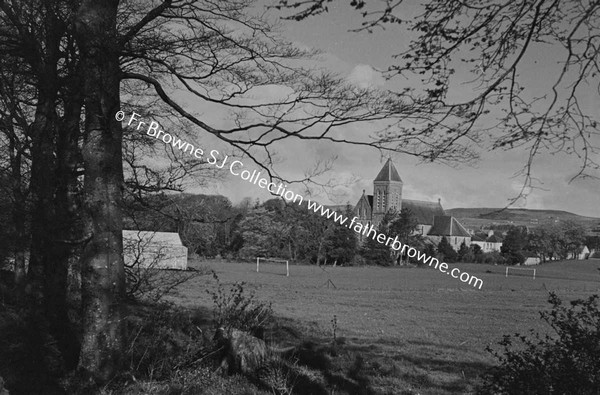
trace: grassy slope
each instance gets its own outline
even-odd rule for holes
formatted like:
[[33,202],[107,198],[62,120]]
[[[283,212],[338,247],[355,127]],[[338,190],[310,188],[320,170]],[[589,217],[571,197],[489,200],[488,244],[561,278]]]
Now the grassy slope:
[[451,215],[459,219],[464,226],[471,227],[488,226],[494,224],[505,224],[522,225],[534,227],[553,222],[554,220],[567,221],[573,221],[586,228],[592,227],[600,223],[600,218],[587,217],[560,210],[539,210],[514,208],[503,210],[499,208],[455,208],[445,210],[447,214]]
[[[457,264],[459,268],[485,280],[482,289],[477,290],[433,269],[364,267],[360,268],[328,267],[326,272],[315,266],[290,266],[291,277],[285,277],[283,265],[261,265],[261,273],[256,273],[254,264],[207,262],[225,284],[244,280],[259,299],[272,301],[275,312],[280,316],[293,320],[307,336],[322,342],[330,341],[333,316],[337,318],[337,335],[347,338],[345,349],[348,353],[341,355],[337,364],[347,367],[355,363],[356,354],[360,354],[365,359],[361,369],[369,378],[371,386],[383,393],[430,394],[471,393],[479,375],[493,361],[484,350],[486,345],[495,343],[505,334],[545,328],[539,319],[538,311],[546,308],[547,292],[553,290],[566,300],[600,292],[599,260],[574,262],[558,262],[537,267],[537,280],[525,276],[504,278],[504,266]],[[209,278],[203,277],[184,285],[174,299],[177,303],[188,306],[211,305],[210,297],[205,290],[214,286]],[[324,286],[329,278],[337,288]]]

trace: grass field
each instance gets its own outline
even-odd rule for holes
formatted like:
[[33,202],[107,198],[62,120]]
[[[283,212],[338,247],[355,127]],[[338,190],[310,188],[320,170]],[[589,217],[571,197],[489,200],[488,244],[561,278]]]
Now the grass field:
[[[600,292],[600,260],[552,262],[538,266],[535,281],[530,275],[505,277],[505,266],[457,264],[458,268],[484,280],[483,288],[479,290],[430,268],[328,267],[324,270],[314,266],[290,265],[290,277],[285,277],[285,264],[262,264],[258,274],[254,263],[190,262],[191,266],[208,266],[217,273],[222,283],[246,282],[248,290],[254,291],[258,299],[270,301],[277,316],[292,323],[304,336],[322,342],[331,340],[333,316],[337,318],[337,335],[345,337],[346,360],[340,359],[339,369],[350,368],[359,354],[360,367],[369,378],[369,386],[380,393],[401,394],[439,394],[472,393],[484,369],[494,362],[484,347],[495,344],[505,334],[524,333],[531,329],[546,330],[537,312],[547,308],[548,291],[554,291],[566,301]],[[183,285],[173,301],[186,306],[211,306],[212,302],[206,290],[215,287],[213,279],[205,276]],[[326,286],[329,279],[335,286]]]

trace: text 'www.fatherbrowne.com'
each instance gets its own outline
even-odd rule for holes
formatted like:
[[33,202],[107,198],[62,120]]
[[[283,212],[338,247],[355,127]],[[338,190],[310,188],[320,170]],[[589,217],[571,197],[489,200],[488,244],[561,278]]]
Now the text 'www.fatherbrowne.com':
[[[205,155],[205,150],[168,133],[158,128],[161,126],[155,121],[147,123],[140,119],[141,115],[133,112],[129,118],[126,126],[133,126],[138,131],[142,130],[149,136],[160,140],[169,145],[193,156],[222,170],[228,164],[229,173],[263,189],[267,189],[271,194],[282,197],[287,201],[302,205],[305,199],[300,195],[286,188],[286,184],[273,182],[269,179],[261,177],[261,171],[245,169],[242,162],[221,154],[216,150],[207,151],[208,155]],[[348,224],[348,217],[338,212],[310,200],[306,199],[308,209],[352,230],[357,233],[372,239],[412,258],[416,258],[420,262],[452,277],[479,289],[484,285],[482,280],[456,268],[450,268],[448,264],[430,256],[406,244],[401,243],[397,236],[393,238],[377,231],[373,225],[366,226],[357,221],[358,217],[353,217]],[[126,117],[125,111],[118,111],[115,116],[116,121],[124,121]]]

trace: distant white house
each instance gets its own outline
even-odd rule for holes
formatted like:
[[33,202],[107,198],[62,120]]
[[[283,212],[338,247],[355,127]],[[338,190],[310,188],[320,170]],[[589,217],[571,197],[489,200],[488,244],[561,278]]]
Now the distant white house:
[[590,251],[588,247],[586,246],[581,246],[577,251],[577,253],[570,253],[567,259],[571,259],[580,260],[588,259],[590,255]]
[[477,233],[472,236],[471,240],[471,244],[479,245],[484,253],[495,251],[500,251],[502,246],[503,240],[500,236],[494,234],[494,230],[490,230],[486,233]]
[[527,256],[524,261],[523,265],[529,266],[532,265],[536,265],[540,264],[541,260],[539,257],[535,256]]
[[131,266],[139,263],[140,267],[145,267],[161,269],[171,269],[186,270],[187,266],[188,252],[187,248],[183,245],[178,233],[170,232],[159,232],[128,230],[123,230],[124,257],[125,265]]

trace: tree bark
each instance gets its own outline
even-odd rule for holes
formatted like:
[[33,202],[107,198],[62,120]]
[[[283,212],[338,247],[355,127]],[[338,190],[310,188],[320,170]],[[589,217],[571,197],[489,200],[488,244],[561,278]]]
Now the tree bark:
[[[30,182],[32,198],[31,237],[29,266],[25,290],[29,300],[30,313],[35,319],[39,331],[50,334],[55,340],[65,362],[73,367],[76,363],[77,351],[73,352],[73,345],[77,343],[68,318],[67,309],[67,270],[71,249],[56,242],[60,228],[69,228],[71,224],[67,216],[57,215],[57,206],[62,198],[56,194],[57,180],[61,175],[57,168],[56,154],[58,150],[57,134],[59,119],[57,111],[59,86],[59,61],[62,56],[60,49],[61,41],[65,33],[66,24],[57,11],[58,4],[54,0],[38,4],[23,13],[15,13],[24,19],[12,23],[26,25],[34,19],[44,26],[38,35],[23,33],[18,37],[22,45],[30,50],[24,60],[29,64],[33,73],[25,76],[35,82],[37,90],[34,120],[27,130],[31,141],[31,175]],[[15,226],[20,240],[17,244],[17,252],[22,252],[23,248],[20,243],[26,241],[20,236],[26,232],[24,218],[25,208],[25,196],[20,190],[21,182],[19,158],[14,169],[15,191],[16,201],[14,215]],[[23,283],[24,265],[24,254],[17,261],[16,275],[18,283]],[[54,359],[51,364],[57,365]],[[15,11],[18,7],[13,5]]]
[[55,90],[42,88],[38,94],[35,118],[31,128],[32,142],[31,155],[32,159],[31,172],[31,187],[33,204],[31,228],[31,242],[29,266],[27,276],[28,276],[27,293],[36,304],[41,304],[43,300],[44,278],[44,268],[49,265],[48,255],[52,247],[51,238],[53,234],[52,225],[54,217],[53,203],[54,177],[53,169],[54,165],[54,147],[53,143],[56,121],[56,115],[54,105],[56,99]]
[[65,364],[66,369],[70,371],[77,366],[80,351],[78,339],[69,320],[67,303],[69,266],[73,260],[75,248],[68,240],[79,239],[84,231],[79,224],[79,215],[77,169],[78,164],[81,110],[83,106],[77,72],[70,78],[65,96],[63,121],[57,126],[54,204],[55,215],[52,250],[52,256],[53,264],[45,265],[44,276],[44,292],[45,310],[49,321],[51,332],[58,342]]
[[121,354],[124,349],[124,328],[121,305],[125,288],[122,249],[122,194],[123,182],[122,159],[122,125],[114,119],[120,105],[119,87],[120,77],[119,60],[117,48],[116,20],[118,0],[83,0],[76,17],[76,34],[81,53],[84,73],[85,127],[83,148],[84,172],[84,206],[91,223],[92,237],[85,246],[81,262],[82,270],[83,334],[79,366],[80,370],[88,374],[98,384],[106,383],[117,373],[121,360]]
[[[12,186],[11,190],[14,201],[12,205],[12,220],[15,231],[14,253],[15,257],[15,283],[17,286],[17,292],[21,293],[25,284],[26,276],[26,265],[25,254],[28,237],[26,229],[26,217],[27,213],[26,206],[26,194],[24,191],[22,172],[22,148],[17,140],[15,130],[9,137],[9,146]],[[8,124],[12,127],[12,123]]]

